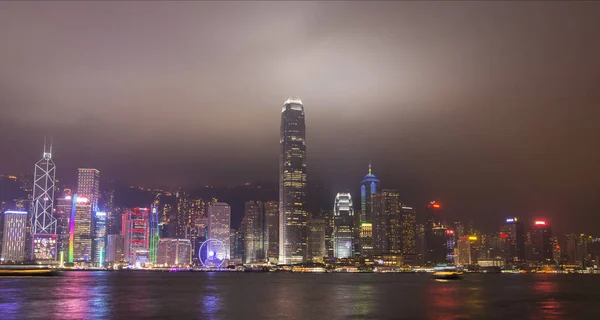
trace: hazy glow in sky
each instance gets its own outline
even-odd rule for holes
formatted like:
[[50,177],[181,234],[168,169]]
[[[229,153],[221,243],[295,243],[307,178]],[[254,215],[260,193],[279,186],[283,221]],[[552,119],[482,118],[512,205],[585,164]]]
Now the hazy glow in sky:
[[280,107],[289,96],[299,96],[304,103],[307,117],[309,179],[319,180],[336,188],[353,190],[365,173],[370,159],[384,187],[397,188],[416,206],[436,197],[467,217],[490,214],[490,222],[521,212],[545,211],[557,221],[574,213],[582,220],[590,219],[600,203],[597,194],[600,178],[597,167],[600,158],[597,146],[599,105],[600,3],[435,2],[218,2],[50,2],[0,3],[0,9],[0,147],[4,155],[0,165],[0,172],[29,172],[40,155],[44,135],[54,135],[57,174],[73,181],[77,167],[92,167],[129,182],[160,186],[219,184],[277,180]]

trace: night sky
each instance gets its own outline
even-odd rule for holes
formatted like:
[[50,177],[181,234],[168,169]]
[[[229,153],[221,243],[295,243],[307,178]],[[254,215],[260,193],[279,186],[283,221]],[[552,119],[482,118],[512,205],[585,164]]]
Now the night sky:
[[252,181],[276,182],[278,178],[279,129],[281,105],[291,95],[302,98],[306,111],[309,181],[327,184],[333,191],[356,190],[370,162],[383,187],[399,189],[407,203],[419,208],[432,199],[440,200],[456,219],[472,219],[484,226],[496,226],[508,215],[547,217],[561,232],[600,232],[600,128],[600,3],[588,2],[501,2],[334,2],[328,3],[306,2],[219,3],[215,2],[48,2],[0,3],[0,173],[30,172],[41,155],[44,136],[54,136],[54,154],[58,176],[74,183],[77,167],[97,167],[103,176],[143,186],[165,187],[239,184]]

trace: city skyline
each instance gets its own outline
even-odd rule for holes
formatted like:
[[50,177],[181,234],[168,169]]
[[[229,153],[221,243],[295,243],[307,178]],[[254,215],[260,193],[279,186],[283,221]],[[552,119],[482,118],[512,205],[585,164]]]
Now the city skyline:
[[[364,175],[365,164],[371,161],[384,186],[398,191],[417,209],[434,198],[465,220],[479,220],[491,227],[508,215],[542,215],[569,230],[596,231],[590,226],[598,223],[598,150],[594,146],[599,97],[590,85],[600,68],[594,62],[600,47],[593,31],[598,24],[594,3],[393,3],[305,3],[184,3],[180,4],[90,3],[67,4],[1,3],[0,27],[12,31],[1,36],[6,46],[0,65],[5,71],[0,79],[0,105],[5,112],[0,120],[0,149],[12,151],[0,164],[0,173],[28,172],[38,157],[43,136],[55,136],[53,158],[59,166],[57,176],[72,182],[77,167],[98,167],[106,177],[117,177],[130,184],[163,187],[241,184],[245,182],[277,182],[277,108],[288,95],[297,94],[312,108],[307,139],[311,147],[308,159],[310,183],[324,183],[336,192],[355,191],[355,181]],[[256,41],[247,42],[248,34],[223,23],[242,20]],[[177,17],[177,22],[158,27],[152,21],[174,21],[164,10]],[[97,39],[102,39],[109,51],[97,50]],[[555,22],[571,18],[568,29]],[[149,54],[163,46],[171,51]],[[235,161],[244,153],[244,167]],[[275,31],[271,25],[286,25]]]

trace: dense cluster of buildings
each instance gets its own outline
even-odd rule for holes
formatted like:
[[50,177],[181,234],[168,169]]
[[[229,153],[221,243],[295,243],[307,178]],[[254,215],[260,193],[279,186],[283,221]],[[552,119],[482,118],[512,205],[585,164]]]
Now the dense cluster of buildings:
[[[306,132],[304,106],[298,98],[289,98],[281,109],[279,176],[279,199],[270,201],[248,200],[244,206],[244,215],[238,228],[232,228],[231,206],[226,203],[194,197],[181,189],[174,192],[156,191],[155,200],[143,207],[127,208],[114,206],[114,191],[101,191],[99,170],[92,168],[78,168],[76,188],[57,187],[52,149],[44,150],[42,159],[35,164],[34,179],[26,185],[29,198],[13,202],[10,207],[2,203],[0,221],[0,261],[9,262],[31,261],[89,266],[126,265],[179,266],[206,265],[206,261],[219,261],[218,266],[233,265],[272,265],[323,264],[360,267],[387,267],[391,268],[453,264],[472,267],[510,267],[560,265],[582,268],[596,268],[600,249],[600,239],[584,235],[568,235],[560,240],[552,234],[550,222],[543,219],[525,221],[518,217],[507,217],[496,232],[482,233],[474,228],[472,222],[466,224],[448,221],[441,203],[432,201],[420,209],[407,205],[397,190],[383,188],[369,165],[367,174],[360,183],[360,193],[354,196],[349,192],[338,193],[331,201],[331,206],[317,213],[308,211],[307,202]],[[5,180],[18,178],[13,176],[4,176]]]

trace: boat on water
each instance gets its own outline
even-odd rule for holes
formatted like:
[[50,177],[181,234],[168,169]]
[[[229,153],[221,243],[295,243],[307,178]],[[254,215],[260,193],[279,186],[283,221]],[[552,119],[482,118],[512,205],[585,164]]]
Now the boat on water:
[[26,277],[35,276],[57,276],[62,273],[58,270],[53,268],[45,267],[41,267],[22,265],[14,266],[0,265],[0,277],[13,277],[28,276]]
[[437,280],[459,280],[463,278],[463,272],[459,270],[454,266],[439,266],[441,267],[435,267],[433,272],[431,277]]

